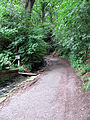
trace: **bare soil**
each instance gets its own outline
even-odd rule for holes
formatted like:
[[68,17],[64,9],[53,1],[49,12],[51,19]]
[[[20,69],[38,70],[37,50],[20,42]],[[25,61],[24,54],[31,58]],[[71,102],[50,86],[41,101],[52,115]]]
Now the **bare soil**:
[[2,107],[0,111],[0,120],[90,120],[89,112],[89,108],[90,102],[89,104],[90,97],[89,99],[90,91],[86,92],[83,91],[82,88],[80,79],[77,77],[75,72],[70,65],[70,64],[66,59],[62,59],[55,57],[47,57],[46,59],[52,64],[39,76],[38,80],[39,81],[32,86],[33,87],[29,86],[27,87],[28,88],[24,90],[23,93],[19,93],[12,97],[7,100],[1,105]]

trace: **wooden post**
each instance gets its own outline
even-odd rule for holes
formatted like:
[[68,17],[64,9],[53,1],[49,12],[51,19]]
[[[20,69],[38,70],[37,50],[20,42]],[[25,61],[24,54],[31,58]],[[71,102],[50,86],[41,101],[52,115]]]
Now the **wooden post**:
[[20,66],[20,60],[18,60],[18,66]]
[[18,60],[18,66],[20,66],[20,55],[18,55],[14,57],[16,58],[14,59]]

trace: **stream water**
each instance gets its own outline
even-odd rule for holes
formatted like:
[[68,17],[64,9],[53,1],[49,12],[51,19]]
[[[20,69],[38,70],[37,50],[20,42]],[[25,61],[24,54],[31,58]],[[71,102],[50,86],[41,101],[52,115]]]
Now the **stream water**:
[[14,78],[12,78],[13,83],[12,81],[11,83],[10,81],[6,83],[6,85],[0,87],[0,97],[5,97],[9,92],[12,88],[13,88],[19,83],[25,80],[26,79],[28,78],[21,75],[20,75]]
[[[11,90],[16,86],[17,86],[17,84],[22,82],[26,80],[27,80],[28,76],[27,77],[25,76],[19,75],[6,82],[2,85],[0,85],[0,98],[7,96],[7,95],[10,91]],[[44,62],[43,66],[40,66],[37,71],[33,71],[39,73],[44,71],[45,67],[49,66],[50,64],[49,60],[45,58],[44,61]]]

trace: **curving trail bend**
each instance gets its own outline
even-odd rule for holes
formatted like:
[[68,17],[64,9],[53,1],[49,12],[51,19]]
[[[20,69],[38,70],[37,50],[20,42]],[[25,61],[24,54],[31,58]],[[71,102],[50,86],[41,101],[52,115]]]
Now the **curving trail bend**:
[[89,115],[89,101],[88,103],[89,100],[88,95],[89,97],[89,93],[86,93],[86,94],[81,91],[80,85],[78,81],[80,81],[77,77],[74,71],[71,67],[69,63],[65,59],[61,59],[56,57],[47,57],[48,60],[52,63],[47,69],[47,70],[40,75],[39,78],[38,82],[36,83],[31,87],[26,90],[22,93],[21,94],[17,94],[9,99],[9,100],[8,104],[3,107],[0,111],[0,120],[90,120]]

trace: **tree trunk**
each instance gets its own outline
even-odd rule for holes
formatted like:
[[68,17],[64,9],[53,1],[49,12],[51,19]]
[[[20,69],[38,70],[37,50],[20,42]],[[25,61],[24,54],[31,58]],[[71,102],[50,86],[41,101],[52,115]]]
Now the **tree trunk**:
[[42,21],[44,24],[45,20],[45,7],[42,3]]
[[26,2],[25,9],[29,8],[30,10],[30,15],[32,12],[32,10],[35,0],[26,0]]

